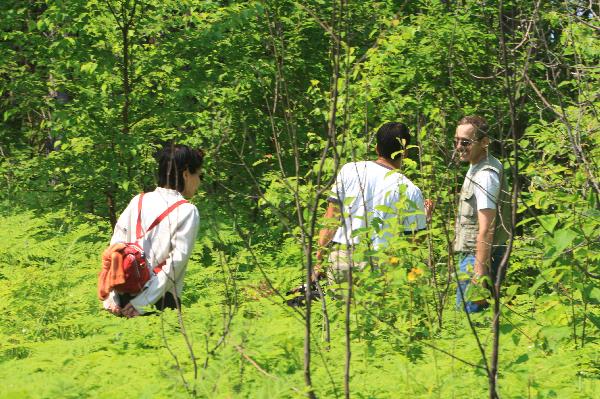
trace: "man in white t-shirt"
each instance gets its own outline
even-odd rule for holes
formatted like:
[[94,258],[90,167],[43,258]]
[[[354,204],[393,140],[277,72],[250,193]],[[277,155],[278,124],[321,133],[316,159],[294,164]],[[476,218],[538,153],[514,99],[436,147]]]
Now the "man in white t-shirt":
[[[379,228],[370,230],[370,234],[362,238],[370,240],[371,248],[376,249],[384,245],[389,237],[389,219],[397,217],[399,212],[403,214],[402,222],[404,234],[413,234],[426,228],[423,197],[419,188],[400,172],[402,161],[411,139],[407,125],[397,122],[390,122],[381,126],[376,134],[377,143],[376,147],[377,159],[369,161],[350,162],[341,167],[328,199],[328,207],[325,219],[340,219],[339,226],[321,229],[319,233],[317,259],[320,265],[326,247],[330,247],[329,256],[329,266],[327,272],[330,283],[339,283],[348,280],[348,272],[353,265],[361,271],[365,266],[366,262],[353,263],[351,250],[360,242],[359,229],[368,228],[377,223]],[[403,203],[404,209],[396,209],[399,203]]]
[[477,116],[466,116],[459,121],[454,140],[454,144],[461,161],[471,163],[460,192],[455,230],[454,250],[459,256],[461,272],[469,274],[472,278],[458,282],[456,304],[470,313],[481,311],[488,306],[487,301],[463,301],[470,283],[478,284],[485,275],[495,281],[497,269],[504,253],[508,229],[504,223],[508,221],[507,210],[506,191],[503,187],[503,166],[497,159],[488,153],[489,140],[487,123],[484,118]]

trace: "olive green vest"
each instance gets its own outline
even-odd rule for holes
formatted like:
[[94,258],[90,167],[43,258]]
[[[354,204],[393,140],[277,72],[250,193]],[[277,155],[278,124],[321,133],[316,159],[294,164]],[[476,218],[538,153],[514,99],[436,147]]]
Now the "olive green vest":
[[474,193],[475,184],[474,181],[476,174],[484,170],[491,170],[499,174],[500,190],[498,196],[497,209],[495,221],[495,230],[493,244],[495,246],[502,245],[507,241],[510,224],[510,193],[507,192],[507,186],[505,177],[503,173],[503,165],[494,157],[489,155],[476,165],[475,165],[471,175],[466,176],[460,193],[457,217],[455,227],[455,233],[454,252],[475,252],[476,244],[476,239],[478,232],[478,217],[476,197]]

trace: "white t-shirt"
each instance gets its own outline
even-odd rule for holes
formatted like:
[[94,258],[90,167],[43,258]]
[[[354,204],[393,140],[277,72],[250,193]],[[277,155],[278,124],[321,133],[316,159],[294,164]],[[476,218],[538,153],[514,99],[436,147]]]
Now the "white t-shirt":
[[477,210],[488,209],[496,209],[497,207],[498,196],[500,189],[500,182],[498,173],[488,169],[482,170],[478,172],[473,176],[474,165],[471,165],[467,173],[467,177],[473,181],[474,193],[476,197],[477,206]]
[[[333,238],[334,242],[344,244],[355,244],[359,242],[359,237],[352,237],[352,233],[358,229],[370,226],[371,222],[374,218],[380,218],[384,224],[382,228],[386,227],[385,220],[397,216],[396,204],[400,201],[401,186],[405,186],[405,195],[408,200],[403,219],[404,231],[410,233],[426,228],[423,197],[419,188],[412,183],[409,179],[398,171],[389,168],[373,161],[350,162],[341,167],[328,200],[338,202],[344,216],[342,225],[338,228]],[[376,248],[381,244],[386,242],[386,237],[389,233],[372,236],[373,247]],[[389,213],[390,208],[395,211]]]
[[[141,293],[131,300],[131,303],[138,312],[144,313],[144,308],[155,303],[174,287],[177,297],[181,295],[187,264],[195,242],[199,224],[199,214],[197,209],[192,203],[183,203],[176,208],[155,227],[144,236],[140,241],[151,270],[165,260],[166,263],[158,274],[152,276]],[[155,191],[144,194],[142,205],[141,223],[144,232],[153,223],[155,219],[174,203],[184,199],[178,191],[159,187]],[[111,245],[118,242],[127,243],[136,242],[136,228],[138,213],[139,194],[132,199],[117,221],[111,241]],[[114,291],[105,302],[105,308],[108,301],[114,301]]]

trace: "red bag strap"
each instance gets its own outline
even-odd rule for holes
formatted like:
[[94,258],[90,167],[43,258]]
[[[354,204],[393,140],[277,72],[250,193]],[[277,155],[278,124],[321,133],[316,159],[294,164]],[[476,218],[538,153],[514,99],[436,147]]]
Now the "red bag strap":
[[157,225],[170,213],[176,208],[180,205],[181,205],[189,202],[186,200],[180,200],[173,204],[168,208],[160,215],[159,215],[146,231],[147,232],[151,230]]
[[166,261],[163,261],[153,269],[154,273],[157,274],[159,273],[166,264]]
[[163,213],[158,216],[148,228],[145,233],[142,231],[141,220],[141,216],[142,198],[143,194],[141,194],[138,205],[138,219],[136,229],[136,236],[138,240],[146,233],[153,229],[157,225],[170,213],[176,208],[180,205],[189,202],[186,200],[180,200],[168,207]]
[[138,205],[138,214],[136,226],[136,237],[137,239],[141,238],[143,234],[142,233],[141,219],[142,205],[142,201],[144,194],[145,193],[141,193],[139,196]]

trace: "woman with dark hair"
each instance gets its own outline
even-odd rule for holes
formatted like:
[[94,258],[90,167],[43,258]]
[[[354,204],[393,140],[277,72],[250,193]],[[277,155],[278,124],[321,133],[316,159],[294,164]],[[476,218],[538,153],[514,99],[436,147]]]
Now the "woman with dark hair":
[[196,239],[199,221],[198,209],[183,198],[192,198],[200,185],[200,171],[204,156],[201,150],[195,150],[183,145],[170,144],[164,147],[158,154],[158,176],[159,186],[153,191],[135,196],[117,221],[109,248],[124,248],[126,243],[136,243],[143,250],[146,266],[150,272],[150,278],[137,294],[122,293],[116,288],[100,297],[105,297],[103,304],[105,309],[116,315],[134,317],[145,313],[153,305],[160,310],[167,308],[178,308],[188,261]]

